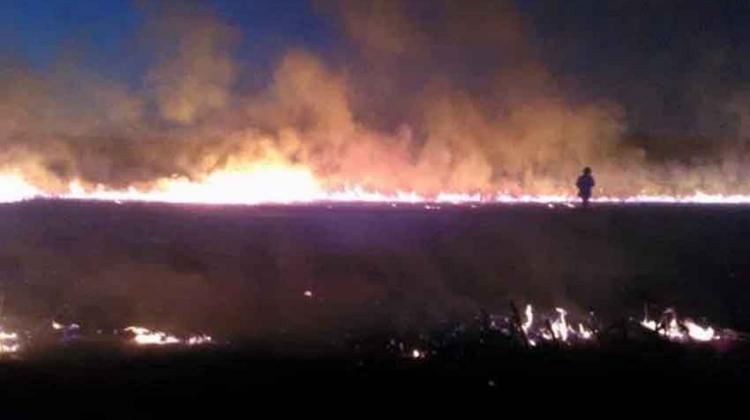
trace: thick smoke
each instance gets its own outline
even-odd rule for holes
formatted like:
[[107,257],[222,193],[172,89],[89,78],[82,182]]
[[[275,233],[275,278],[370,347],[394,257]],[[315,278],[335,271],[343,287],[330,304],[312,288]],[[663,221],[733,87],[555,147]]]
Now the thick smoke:
[[[726,147],[704,159],[653,158],[652,141],[630,139],[624,110],[616,102],[593,99],[586,100],[548,67],[544,51],[532,41],[531,21],[523,18],[510,2],[321,2],[316,9],[332,19],[343,36],[336,49],[324,57],[294,47],[281,53],[266,85],[241,84],[242,79],[264,79],[243,69],[253,68],[232,55],[241,45],[239,32],[208,12],[172,7],[143,8],[148,16],[143,44],[153,49],[154,62],[135,89],[95,74],[70,60],[61,60],[48,71],[34,71],[16,61],[3,65],[0,80],[0,144],[3,148],[2,169],[20,171],[29,181],[49,191],[62,191],[74,179],[89,187],[100,184],[114,188],[130,186],[148,188],[156,179],[177,176],[198,179],[214,171],[268,161],[307,167],[331,188],[356,185],[384,191],[413,190],[429,195],[440,191],[534,193],[570,193],[571,180],[584,165],[594,166],[605,194],[721,192],[746,192],[740,153]],[[739,94],[725,109],[747,127],[746,100]]]

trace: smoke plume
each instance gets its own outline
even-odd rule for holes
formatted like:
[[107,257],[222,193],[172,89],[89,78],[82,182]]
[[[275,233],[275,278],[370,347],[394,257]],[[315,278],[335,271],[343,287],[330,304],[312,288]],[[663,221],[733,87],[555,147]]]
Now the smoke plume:
[[[47,191],[62,191],[74,180],[86,186],[147,188],[158,179],[177,176],[198,180],[212,172],[266,161],[308,168],[330,189],[356,185],[388,192],[403,190],[431,194],[441,191],[570,194],[571,182],[583,166],[593,166],[604,195],[627,195],[642,193],[747,193],[743,156],[747,156],[747,95],[739,91],[717,111],[738,121],[733,141],[699,153],[677,153],[689,149],[689,143],[681,137],[670,147],[669,138],[656,140],[631,133],[625,109],[615,100],[585,94],[551,67],[552,58],[534,41],[534,26],[509,1],[427,2],[386,1],[352,2],[316,2],[316,11],[330,18],[343,37],[325,57],[293,46],[280,52],[270,74],[260,77],[256,67],[236,58],[235,52],[243,47],[239,28],[231,27],[209,12],[169,6],[142,9],[147,16],[141,46],[152,49],[153,63],[136,84],[121,83],[95,73],[72,58],[60,60],[46,70],[34,70],[21,61],[8,58],[0,71],[0,168],[21,173],[30,182]],[[247,80],[262,80],[266,83],[241,83]]]

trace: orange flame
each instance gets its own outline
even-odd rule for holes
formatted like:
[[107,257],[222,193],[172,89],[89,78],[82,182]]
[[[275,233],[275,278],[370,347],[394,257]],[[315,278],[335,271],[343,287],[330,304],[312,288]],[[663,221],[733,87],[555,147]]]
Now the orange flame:
[[[216,171],[199,180],[191,180],[183,177],[158,179],[147,188],[137,188],[113,189],[103,185],[89,187],[78,181],[71,181],[66,191],[54,194],[32,184],[17,173],[0,174],[0,203],[15,202],[37,198],[78,199],[82,200],[127,201],[199,204],[282,204],[328,202],[473,204],[486,203],[546,203],[553,207],[557,204],[570,205],[576,201],[574,194],[516,195],[501,191],[489,194],[444,191],[434,195],[424,195],[414,191],[403,191],[385,192],[370,190],[355,185],[345,188],[328,188],[307,167],[275,163],[267,163]],[[707,194],[697,190],[693,195],[677,196],[644,194],[627,197],[599,196],[592,201],[600,203],[655,203],[750,204],[750,195],[735,195]],[[428,209],[440,209],[437,205]]]

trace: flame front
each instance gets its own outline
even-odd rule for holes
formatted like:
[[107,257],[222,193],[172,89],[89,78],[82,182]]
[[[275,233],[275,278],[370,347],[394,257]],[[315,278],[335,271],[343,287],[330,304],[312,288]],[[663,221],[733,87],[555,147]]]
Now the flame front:
[[0,203],[17,202],[33,198],[38,196],[42,196],[44,194],[39,189],[30,184],[22,177],[16,174],[0,174]]
[[[194,204],[283,204],[329,202],[403,203],[433,203],[452,204],[475,203],[526,203],[569,204],[577,200],[571,191],[554,194],[512,194],[502,191],[480,193],[474,192],[446,191],[428,195],[413,191],[399,191],[385,192],[367,189],[356,185],[345,187],[330,187],[306,167],[275,163],[266,163],[215,171],[202,178],[193,180],[183,177],[161,178],[145,186],[115,189],[102,185],[86,186],[80,181],[71,181],[65,190],[54,193],[34,185],[17,172],[0,174],[0,203],[16,202],[36,198],[48,198],[85,200],[153,202]],[[750,195],[734,195],[708,194],[697,191],[691,195],[676,196],[640,194],[628,197],[598,196],[593,202],[619,204],[640,203],[750,204]]]

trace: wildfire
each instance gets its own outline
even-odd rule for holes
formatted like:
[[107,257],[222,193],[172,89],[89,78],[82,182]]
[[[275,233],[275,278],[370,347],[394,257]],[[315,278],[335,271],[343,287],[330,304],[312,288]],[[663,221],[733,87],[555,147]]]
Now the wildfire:
[[152,331],[144,327],[131,326],[124,329],[126,331],[134,334],[133,341],[139,345],[168,345],[181,343],[181,340],[176,337],[160,331]]
[[527,340],[531,346],[536,346],[540,339],[544,341],[552,341],[570,344],[577,341],[589,341],[595,338],[594,331],[579,321],[576,328],[568,322],[567,318],[568,312],[562,308],[555,308],[555,316],[546,318],[543,322],[535,322],[533,308],[530,304],[525,307],[524,315],[525,319],[521,325],[521,329]]
[[[37,198],[48,198],[86,200],[153,202],[194,204],[283,204],[329,202],[456,204],[503,203],[529,203],[569,205],[577,200],[572,194],[518,195],[501,192],[481,194],[445,191],[431,196],[412,191],[398,191],[387,193],[367,189],[357,186],[335,189],[327,188],[307,167],[279,164],[258,164],[248,167],[222,170],[214,172],[200,179],[174,178],[158,179],[148,187],[115,189],[104,186],[86,187],[79,181],[74,181],[69,184],[66,191],[52,194],[30,183],[17,173],[0,174],[0,203],[15,202]],[[732,195],[708,194],[698,191],[691,195],[679,196],[657,195],[637,195],[629,197],[596,197],[593,202],[618,204],[645,203],[750,204],[750,195]],[[427,209],[439,209],[439,206],[430,205]]]
[[213,343],[212,337],[205,335],[201,335],[191,336],[184,339],[179,338],[176,336],[165,332],[157,331],[153,331],[145,327],[131,326],[123,330],[133,334],[133,342],[138,345],[147,346],[159,346],[184,344],[190,346],[204,345]]
[[701,326],[689,319],[680,319],[677,314],[673,309],[667,309],[662,315],[661,319],[657,321],[649,318],[647,313],[641,323],[642,326],[647,329],[656,332],[660,335],[672,341],[676,341],[683,342],[692,340],[702,342],[720,340],[721,336],[710,326]]
[[193,336],[188,338],[186,342],[189,346],[194,346],[198,345],[211,344],[213,341],[212,337],[207,335],[199,335],[197,336]]
[[43,195],[40,190],[28,183],[21,177],[15,174],[0,174],[0,203],[16,202],[31,199]]

